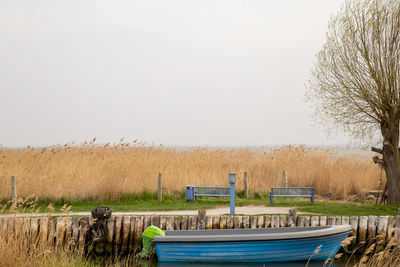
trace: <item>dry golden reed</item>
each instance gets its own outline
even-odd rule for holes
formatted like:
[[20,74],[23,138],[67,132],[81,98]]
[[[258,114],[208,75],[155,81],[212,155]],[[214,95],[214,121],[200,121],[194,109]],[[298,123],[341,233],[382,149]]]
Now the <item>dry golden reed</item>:
[[30,147],[18,150],[0,149],[0,199],[10,199],[10,175],[17,176],[17,192],[19,197],[26,197],[34,194],[42,198],[78,200],[89,197],[99,198],[99,200],[118,199],[122,193],[136,193],[145,190],[157,192],[157,172],[162,172],[164,192],[171,193],[183,192],[186,185],[211,186],[228,186],[227,177],[230,172],[237,173],[237,190],[243,190],[243,172],[247,170],[250,190],[258,192],[269,192],[270,186],[283,186],[282,171],[288,171],[288,186],[314,186],[318,195],[330,192],[337,198],[342,199],[352,195],[365,195],[368,190],[376,189],[380,170],[369,157],[356,154],[342,154],[329,150],[299,146],[285,146],[272,150],[239,148],[241,149],[211,149],[200,147],[183,150],[136,143],[126,143],[98,145],[94,141],[77,146],[71,145],[37,148]]

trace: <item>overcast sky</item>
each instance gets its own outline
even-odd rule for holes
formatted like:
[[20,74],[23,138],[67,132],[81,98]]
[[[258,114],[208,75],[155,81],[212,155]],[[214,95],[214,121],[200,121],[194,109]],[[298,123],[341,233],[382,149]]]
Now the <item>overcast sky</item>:
[[122,136],[128,141],[137,139],[158,144],[185,146],[207,145],[214,146],[240,146],[298,144],[317,145],[347,144],[349,139],[342,135],[332,139],[327,137],[326,132],[313,126],[312,111],[308,103],[304,102],[305,85],[315,60],[315,55],[323,45],[330,15],[339,10],[342,1],[336,0],[276,1],[192,0],[128,1],[15,0],[0,2],[0,143],[7,147],[32,145],[39,146],[87,140],[97,137],[98,142],[117,142]]

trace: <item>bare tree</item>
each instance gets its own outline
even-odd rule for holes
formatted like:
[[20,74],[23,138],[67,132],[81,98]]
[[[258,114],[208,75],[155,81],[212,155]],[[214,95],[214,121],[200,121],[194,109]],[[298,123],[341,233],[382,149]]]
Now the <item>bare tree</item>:
[[328,129],[339,127],[357,138],[366,139],[371,138],[378,133],[383,137],[383,149],[375,149],[383,155],[383,165],[385,169],[387,180],[388,204],[400,203],[399,134],[400,104],[400,0],[346,0],[338,13],[332,16],[329,24],[326,43],[318,54],[317,59],[308,87],[307,98],[314,106],[318,118],[327,123]]

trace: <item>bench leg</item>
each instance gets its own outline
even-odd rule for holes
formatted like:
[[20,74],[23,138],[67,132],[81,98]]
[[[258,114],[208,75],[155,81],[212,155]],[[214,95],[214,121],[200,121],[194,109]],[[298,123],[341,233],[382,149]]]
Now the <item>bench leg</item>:
[[316,189],[312,188],[311,201],[311,203],[314,203],[314,190]]
[[273,196],[274,195],[270,194],[270,204],[273,204]]

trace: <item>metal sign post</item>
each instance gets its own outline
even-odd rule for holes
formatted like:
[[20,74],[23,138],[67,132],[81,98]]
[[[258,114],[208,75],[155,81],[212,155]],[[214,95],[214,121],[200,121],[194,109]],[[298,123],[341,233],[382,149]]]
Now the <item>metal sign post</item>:
[[236,175],[235,173],[231,173],[229,174],[230,192],[230,213],[231,215],[235,215],[235,191]]

